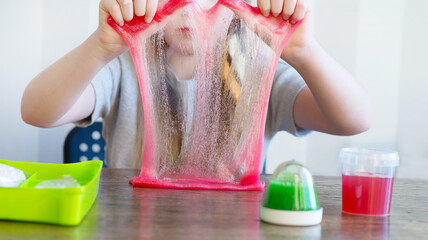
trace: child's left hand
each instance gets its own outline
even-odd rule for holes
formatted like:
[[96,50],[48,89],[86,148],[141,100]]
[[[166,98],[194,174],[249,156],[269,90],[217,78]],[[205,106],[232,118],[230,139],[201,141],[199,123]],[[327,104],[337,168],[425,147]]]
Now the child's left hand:
[[258,0],[258,5],[263,15],[267,17],[271,14],[276,17],[280,15],[282,16],[284,20],[290,20],[290,24],[294,24],[305,17],[306,13],[310,8],[310,4],[308,0]]
[[310,44],[310,40],[312,40],[312,36],[309,31],[309,22],[311,6],[309,0],[258,0],[258,6],[264,16],[268,16],[271,14],[276,17],[281,15],[284,20],[289,20],[291,24],[294,24],[301,20],[305,18],[290,38],[287,43],[281,55],[281,58],[293,65],[292,62],[297,58],[302,55],[308,44]]

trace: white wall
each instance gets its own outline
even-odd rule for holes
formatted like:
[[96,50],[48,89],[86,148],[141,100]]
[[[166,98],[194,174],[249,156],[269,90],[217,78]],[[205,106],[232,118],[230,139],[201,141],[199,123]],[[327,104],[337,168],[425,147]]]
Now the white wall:
[[[270,173],[280,162],[293,158],[306,164],[314,175],[337,175],[341,172],[337,156],[341,147],[350,146],[360,146],[399,150],[402,165],[397,170],[397,177],[416,178],[428,178],[423,172],[428,169],[428,132],[423,129],[428,115],[428,97],[424,93],[428,86],[428,56],[428,28],[423,24],[428,22],[428,0],[357,0],[353,1],[333,0],[313,1],[314,22],[312,31],[323,47],[361,81],[367,88],[374,104],[376,117],[375,122],[371,130],[363,134],[350,137],[341,137],[318,133],[302,138],[296,138],[286,133],[277,134],[269,149],[267,169]],[[52,129],[40,129],[29,126],[22,122],[20,115],[20,99],[26,85],[37,73],[83,41],[97,26],[98,8],[98,0],[76,0],[72,1],[60,0],[16,0],[3,2],[0,11],[0,28],[2,32],[0,42],[0,158],[21,161],[62,162],[62,147],[66,133],[74,126],[70,125]]]
[[0,27],[1,31],[0,44],[0,149],[0,158],[24,161],[37,161],[38,150],[39,150],[37,142],[39,130],[24,124],[20,117],[20,100],[23,90],[28,82],[41,68],[42,49],[43,13],[43,6],[38,1],[27,1],[25,7],[22,7],[23,1],[10,2],[3,3],[0,12]]
[[402,44],[401,75],[399,87],[398,122],[396,145],[403,159],[403,163],[400,169],[400,175],[421,178],[428,178],[428,128],[425,128],[428,121],[428,87],[428,28],[425,23],[428,23],[428,1],[424,0],[407,0],[405,8]]
[[98,15],[98,1],[76,0],[72,1],[60,0],[18,0],[3,2],[0,11],[0,29],[2,29],[2,35],[0,39],[0,90],[0,142],[0,158],[4,159],[22,161],[57,162],[62,162],[62,147],[65,136],[73,126],[72,124],[52,129],[40,129],[27,125],[21,120],[20,111],[20,105],[21,97],[26,85],[36,74],[79,44],[97,27]]

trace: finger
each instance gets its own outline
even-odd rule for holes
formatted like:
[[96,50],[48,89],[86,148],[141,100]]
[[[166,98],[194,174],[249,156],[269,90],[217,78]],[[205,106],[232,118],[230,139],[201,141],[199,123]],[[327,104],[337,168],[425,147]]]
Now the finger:
[[147,3],[146,10],[145,19],[144,19],[146,23],[150,23],[153,19],[155,15],[157,9],[158,1],[159,0],[148,0]]
[[294,13],[296,6],[296,1],[298,0],[285,0],[282,12],[282,16],[284,20],[288,20],[293,13]]
[[271,11],[272,15],[276,17],[282,12],[283,8],[284,0],[271,0]]
[[121,26],[124,24],[124,20],[122,14],[120,6],[116,0],[105,0],[100,2],[100,7],[103,11],[108,13],[111,15],[115,22]]
[[125,21],[131,21],[134,15],[133,4],[132,0],[117,0],[121,8],[122,14]]
[[294,24],[304,18],[305,15],[308,10],[308,7],[305,1],[299,1],[296,3],[296,7],[295,10],[290,19],[290,23],[293,24]]
[[262,14],[266,17],[268,17],[270,12],[270,0],[258,0],[258,6],[260,9]]
[[146,0],[134,0],[134,7],[135,15],[138,16],[144,16],[146,13]]

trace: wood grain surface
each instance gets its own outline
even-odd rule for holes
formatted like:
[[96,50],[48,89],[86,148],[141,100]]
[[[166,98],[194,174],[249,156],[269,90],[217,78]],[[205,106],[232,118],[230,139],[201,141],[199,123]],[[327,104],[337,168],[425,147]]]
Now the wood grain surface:
[[[388,217],[371,217],[345,214],[341,212],[341,177],[315,177],[319,203],[324,209],[323,220],[320,225],[308,227],[292,227],[273,225],[261,222],[259,216],[259,207],[263,197],[263,192],[202,191],[134,188],[128,184],[130,178],[139,174],[139,170],[117,169],[103,169],[101,177],[98,198],[86,217],[78,227],[66,227],[44,224],[7,221],[0,221],[0,239],[124,239],[256,239],[415,239],[428,239],[428,181],[422,181],[397,179],[394,184],[391,213]],[[263,175],[262,179],[268,184],[269,175]]]

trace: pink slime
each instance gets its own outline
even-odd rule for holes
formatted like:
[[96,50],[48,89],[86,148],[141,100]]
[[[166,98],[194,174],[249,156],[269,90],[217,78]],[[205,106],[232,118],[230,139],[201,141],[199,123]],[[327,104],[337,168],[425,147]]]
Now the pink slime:
[[[219,0],[211,9],[203,10],[194,0],[171,0],[160,4],[152,22],[148,24],[144,21],[144,17],[137,17],[121,26],[117,25],[110,16],[108,22],[122,37],[129,47],[134,63],[140,87],[144,112],[145,140],[142,169],[139,176],[132,178],[129,182],[136,187],[187,189],[236,190],[252,190],[263,191],[264,183],[259,180],[263,145],[264,130],[271,86],[274,73],[281,51],[289,38],[301,21],[293,25],[279,17],[264,17],[260,12],[259,8],[251,6],[241,0]],[[238,17],[251,26],[262,25],[272,33],[272,40],[270,46],[276,54],[271,65],[266,66],[265,74],[267,79],[264,84],[265,88],[260,90],[263,97],[260,104],[261,110],[251,110],[255,114],[261,115],[260,120],[253,124],[247,141],[233,160],[232,170],[245,163],[245,170],[238,179],[231,179],[227,180],[214,178],[212,176],[202,177],[198,174],[193,176],[178,174],[171,176],[159,178],[156,171],[158,158],[156,154],[157,143],[156,126],[153,110],[154,105],[149,86],[148,69],[144,62],[146,58],[141,38],[148,38],[151,34],[144,34],[148,32],[152,34],[165,26],[168,17],[184,7],[188,7],[198,19],[198,29],[205,40],[212,32],[212,26],[216,24],[215,17],[225,7],[233,11]]]

